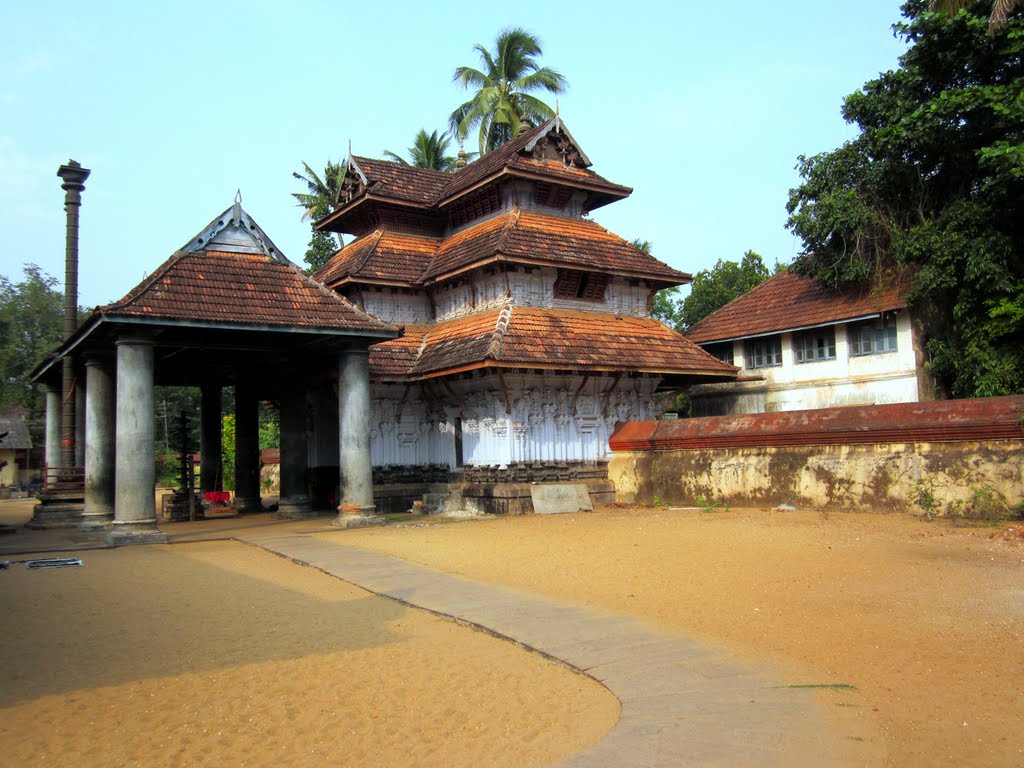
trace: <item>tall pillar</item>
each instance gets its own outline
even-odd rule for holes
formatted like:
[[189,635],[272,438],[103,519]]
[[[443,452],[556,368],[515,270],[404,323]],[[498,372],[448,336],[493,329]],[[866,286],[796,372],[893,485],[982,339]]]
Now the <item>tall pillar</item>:
[[241,376],[235,387],[235,507],[239,513],[261,512],[261,505],[259,481],[258,400],[254,387]]
[[339,356],[339,441],[341,488],[341,499],[338,516],[333,524],[339,527],[355,527],[384,523],[384,517],[375,514],[376,509],[373,498],[369,421],[370,408],[369,363],[367,350],[345,350]]
[[75,396],[75,410],[76,420],[74,453],[75,457],[74,466],[84,468],[87,448],[86,443],[87,438],[86,431],[86,404],[88,384],[87,376],[83,377],[76,377]]
[[61,467],[61,430],[62,426],[61,403],[61,390],[55,387],[47,386],[45,392],[46,414],[45,439],[45,463],[48,468]]
[[113,544],[142,543],[166,541],[166,536],[158,530],[155,511],[154,424],[154,354],[151,340],[138,336],[125,336],[117,340],[115,482],[114,521],[108,540]]
[[84,430],[79,432],[80,437],[84,437],[85,495],[84,510],[79,526],[81,530],[92,532],[110,530],[114,516],[115,466],[115,393],[111,362],[107,357],[91,356],[86,358],[86,396],[84,406]]
[[201,398],[200,489],[202,493],[223,490],[222,458],[222,432],[221,389],[218,383],[205,382],[201,388]]
[[312,515],[311,500],[307,489],[308,438],[306,428],[306,417],[307,407],[305,386],[300,382],[288,382],[280,400],[280,489],[279,514],[284,517],[297,518]]
[[[77,330],[79,218],[79,210],[81,206],[81,194],[85,187],[84,183],[91,172],[72,159],[66,164],[59,167],[57,174],[62,180],[62,188],[65,192],[66,232],[66,253],[64,299],[65,308],[63,338],[66,342]],[[61,464],[66,467],[76,466],[76,429],[77,425],[75,403],[73,392],[75,381],[75,361],[73,355],[64,355],[62,362],[62,382],[63,398],[61,452]]]

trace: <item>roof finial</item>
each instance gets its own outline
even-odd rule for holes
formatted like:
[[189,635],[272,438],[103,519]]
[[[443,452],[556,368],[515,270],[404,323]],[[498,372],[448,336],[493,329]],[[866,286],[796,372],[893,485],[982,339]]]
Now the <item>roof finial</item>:
[[555,115],[556,117],[560,115],[559,101],[560,100],[556,99],[556,106]]
[[533,126],[525,112],[520,116],[520,122],[518,128],[518,133],[522,134],[528,131],[533,128]]
[[239,226],[241,219],[241,202],[242,198],[240,188],[236,191],[236,195],[234,199],[232,221],[235,226]]
[[455,164],[455,168],[458,169],[464,168],[467,164],[467,156],[464,150],[463,140],[459,140],[459,151],[457,155],[457,159]]

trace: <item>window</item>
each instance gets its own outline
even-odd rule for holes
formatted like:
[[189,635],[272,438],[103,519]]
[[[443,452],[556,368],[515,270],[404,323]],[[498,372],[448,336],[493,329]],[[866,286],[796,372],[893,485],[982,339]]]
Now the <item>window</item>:
[[554,299],[574,299],[594,301],[602,301],[610,278],[607,274],[586,272],[577,270],[559,269],[557,278],[554,285]]
[[836,356],[836,351],[834,327],[819,329],[794,335],[795,363],[807,363],[828,360],[834,360]]
[[757,368],[778,366],[782,365],[781,336],[776,335],[757,339],[747,342],[746,349],[746,362],[748,368]]
[[891,321],[887,323],[882,320],[865,323],[850,326],[849,333],[850,352],[851,356],[860,356],[893,352],[897,352],[897,337],[895,323]]
[[734,351],[732,341],[726,343],[712,344],[704,347],[704,350],[713,356],[729,364],[734,364]]

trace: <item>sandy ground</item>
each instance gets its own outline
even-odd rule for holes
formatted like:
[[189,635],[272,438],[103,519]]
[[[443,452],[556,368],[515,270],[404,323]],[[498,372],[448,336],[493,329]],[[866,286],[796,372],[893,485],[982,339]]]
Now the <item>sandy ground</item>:
[[0,660],[0,764],[14,766],[516,766],[548,765],[599,740],[618,720],[619,702],[599,684],[506,642],[373,595],[314,570],[236,542],[222,541],[81,552],[84,567],[29,571],[21,564],[0,572]]
[[818,690],[823,701],[855,716],[860,736],[888,766],[1024,766],[1024,541],[1021,529],[965,529],[903,516],[754,510],[704,511],[655,509],[612,509],[589,514],[492,519],[452,524],[429,523],[322,534],[328,538],[381,551],[451,572],[605,610],[647,618],[662,629],[727,645],[739,656],[774,661],[790,674],[790,684],[834,686]]

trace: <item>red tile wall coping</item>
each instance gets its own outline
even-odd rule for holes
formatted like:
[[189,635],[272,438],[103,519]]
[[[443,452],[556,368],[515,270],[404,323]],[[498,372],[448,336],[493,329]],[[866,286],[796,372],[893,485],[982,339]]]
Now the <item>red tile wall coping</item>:
[[823,409],[658,421],[620,423],[609,440],[611,451],[644,451],[697,450],[815,445],[876,444],[1024,439],[1024,396],[1002,397],[864,406],[848,406]]

